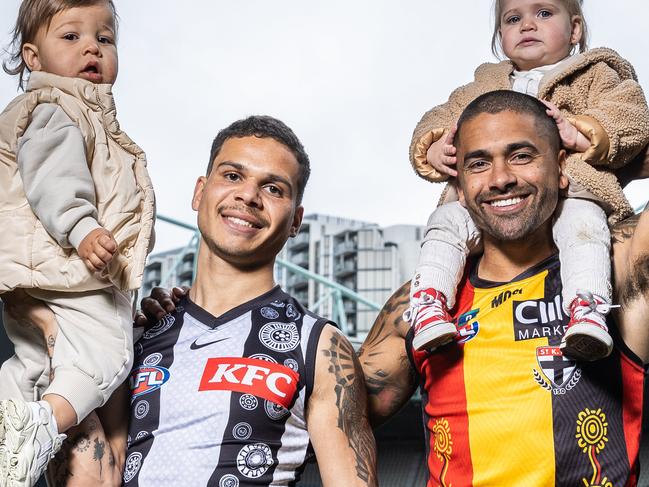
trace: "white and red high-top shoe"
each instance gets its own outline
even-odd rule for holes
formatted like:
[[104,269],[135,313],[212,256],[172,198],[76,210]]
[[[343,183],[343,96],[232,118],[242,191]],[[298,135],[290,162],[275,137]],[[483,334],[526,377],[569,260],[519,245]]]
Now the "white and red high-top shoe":
[[457,334],[457,329],[449,313],[444,295],[433,288],[416,291],[411,300],[410,307],[403,313],[403,319],[409,322],[414,330],[413,346],[418,350],[428,349],[432,350],[451,341]]
[[565,356],[579,360],[592,361],[607,357],[613,349],[613,341],[609,333],[606,323],[606,316],[611,308],[618,307],[607,302],[602,298],[589,292],[578,291],[576,298],[570,303],[570,320],[566,331],[562,339],[560,347]]

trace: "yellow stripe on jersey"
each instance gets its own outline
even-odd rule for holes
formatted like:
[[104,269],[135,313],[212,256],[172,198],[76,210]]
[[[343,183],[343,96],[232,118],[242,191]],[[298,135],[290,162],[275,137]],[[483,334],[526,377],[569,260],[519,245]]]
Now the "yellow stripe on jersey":
[[[552,393],[539,386],[534,379],[533,372],[538,366],[536,359],[536,347],[548,345],[548,339],[544,337],[515,341],[513,301],[544,299],[547,270],[526,279],[491,289],[475,289],[473,309],[480,308],[477,317],[480,332],[464,345],[464,377],[468,408],[469,436],[474,475],[474,485],[513,486],[541,486],[554,484],[555,468],[552,410]],[[526,433],[513,435],[506,433],[512,431]]]

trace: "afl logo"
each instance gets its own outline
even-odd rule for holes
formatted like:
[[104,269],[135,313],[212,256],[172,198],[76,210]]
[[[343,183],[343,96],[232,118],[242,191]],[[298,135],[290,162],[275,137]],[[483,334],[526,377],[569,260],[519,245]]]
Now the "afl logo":
[[155,337],[165,332],[174,324],[175,320],[174,316],[168,314],[163,317],[155,326],[144,333],[143,336],[144,339],[150,339]]
[[260,478],[274,463],[271,450],[265,443],[255,443],[244,446],[239,452],[237,456],[237,467],[240,473],[249,478]]
[[163,367],[157,366],[145,366],[143,365],[133,370],[129,380],[132,393],[132,400],[138,397],[154,391],[158,389],[169,380],[170,376],[169,370]]
[[272,350],[280,352],[284,352],[293,350],[299,345],[299,335],[296,324],[292,322],[290,323],[272,322],[263,326],[259,333],[259,338],[263,345]]

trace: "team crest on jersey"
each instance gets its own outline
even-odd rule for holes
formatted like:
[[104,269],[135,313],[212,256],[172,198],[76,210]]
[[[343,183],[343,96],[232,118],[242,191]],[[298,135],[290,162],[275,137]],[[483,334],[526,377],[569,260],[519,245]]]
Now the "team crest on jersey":
[[479,322],[475,319],[481,309],[477,308],[461,314],[457,320],[458,335],[455,340],[459,343],[464,343],[474,338],[479,333]]
[[175,320],[174,316],[167,314],[152,328],[146,331],[143,335],[143,339],[151,339],[165,332],[174,324]]
[[244,446],[237,455],[237,467],[240,473],[249,478],[260,478],[274,463],[271,450],[268,445],[261,443],[255,443]]
[[543,346],[536,349],[536,356],[540,371],[533,368],[534,377],[536,381],[540,386],[556,395],[561,395],[565,394],[576,386],[580,379],[581,375],[581,369],[576,366],[576,362],[564,357],[559,347],[547,346]]
[[263,345],[272,350],[280,352],[285,352],[293,350],[299,345],[299,335],[297,327],[294,322],[287,323],[277,322],[272,322],[263,326],[259,332],[259,339]]
[[165,383],[169,380],[170,374],[169,370],[163,367],[157,366],[150,366],[142,365],[142,366],[135,368],[131,373],[129,381],[132,394],[131,400],[159,389]]

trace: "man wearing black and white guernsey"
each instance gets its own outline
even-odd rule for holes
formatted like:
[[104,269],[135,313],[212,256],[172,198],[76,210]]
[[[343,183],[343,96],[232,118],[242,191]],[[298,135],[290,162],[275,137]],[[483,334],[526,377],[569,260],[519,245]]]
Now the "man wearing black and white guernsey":
[[192,201],[201,235],[196,277],[189,294],[176,305],[176,309],[147,330],[136,346],[135,366],[131,375],[131,419],[123,480],[125,486],[295,486],[313,447],[325,486],[376,486],[375,445],[367,417],[364,377],[349,341],[331,324],[308,311],[273,282],[274,259],[289,237],[297,236],[303,213],[301,200],[309,172],[309,160],[300,141],[286,125],[273,118],[255,116],[234,123],[216,135],[206,176],[198,177]]

